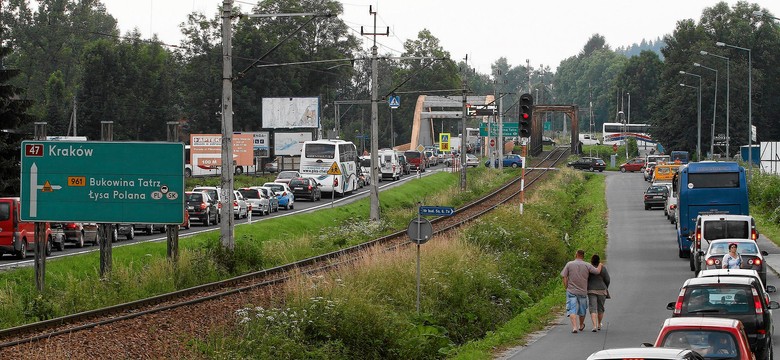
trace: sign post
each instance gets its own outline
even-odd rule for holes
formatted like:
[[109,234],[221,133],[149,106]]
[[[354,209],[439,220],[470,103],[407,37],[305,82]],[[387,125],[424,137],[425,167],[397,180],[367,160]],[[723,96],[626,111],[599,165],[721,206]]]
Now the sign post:
[[337,176],[341,175],[342,174],[337,162],[334,161],[331,166],[327,172],[328,175],[333,175],[332,192],[332,201],[331,205],[332,209],[334,207],[335,199],[336,186],[338,186]]
[[407,234],[413,243],[414,241],[417,246],[417,258],[416,293],[417,291],[416,309],[419,314],[420,308],[420,249],[420,245],[424,244],[432,237],[433,229],[430,222],[421,216],[435,215],[444,216],[451,216],[455,214],[455,209],[451,207],[431,206],[423,206],[418,201],[418,216],[410,222],[407,230]]

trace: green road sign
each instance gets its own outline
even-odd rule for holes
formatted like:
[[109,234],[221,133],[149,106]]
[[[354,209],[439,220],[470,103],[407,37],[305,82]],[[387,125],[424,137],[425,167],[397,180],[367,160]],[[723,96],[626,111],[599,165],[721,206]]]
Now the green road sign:
[[74,222],[179,224],[183,222],[184,202],[184,145],[180,143],[148,142],[90,142],[68,141],[23,141],[21,164],[21,220],[33,222]]
[[550,131],[551,129],[551,123],[550,121],[546,121],[545,123],[544,121],[544,130],[546,131]]
[[[502,128],[503,136],[518,136],[518,128],[519,124],[516,122],[508,122],[503,124]],[[487,123],[480,123],[480,136],[488,136],[488,130],[487,132],[488,127]],[[491,131],[490,136],[498,136],[498,124],[494,123],[491,126]]]

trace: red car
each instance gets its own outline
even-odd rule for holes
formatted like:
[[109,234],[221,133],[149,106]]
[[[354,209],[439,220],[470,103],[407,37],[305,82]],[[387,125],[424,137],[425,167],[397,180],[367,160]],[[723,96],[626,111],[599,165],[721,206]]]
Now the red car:
[[743,324],[738,320],[733,319],[696,316],[698,317],[679,317],[666,319],[653,346],[658,347],[690,349],[703,355],[705,359],[720,359],[755,360],[755,356],[751,351]]
[[632,172],[640,171],[644,168],[645,164],[645,160],[642,158],[635,158],[621,165],[620,166],[620,171],[623,172],[629,171]]

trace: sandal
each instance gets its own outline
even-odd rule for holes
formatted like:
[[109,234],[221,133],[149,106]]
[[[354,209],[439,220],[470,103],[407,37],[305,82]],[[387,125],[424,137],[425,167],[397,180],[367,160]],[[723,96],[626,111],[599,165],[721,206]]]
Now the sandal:
[[585,326],[586,325],[582,324],[579,329],[579,331],[584,331],[585,327]]
[[572,334],[573,333],[575,334],[579,332],[575,329],[576,330],[572,330]]

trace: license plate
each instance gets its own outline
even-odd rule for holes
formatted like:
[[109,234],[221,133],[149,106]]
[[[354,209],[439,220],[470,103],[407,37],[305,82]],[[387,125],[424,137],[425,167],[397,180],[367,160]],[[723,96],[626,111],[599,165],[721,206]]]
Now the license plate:
[[295,187],[294,190],[303,190],[303,188],[301,187]]
[[194,206],[188,206],[188,210],[194,210]]

